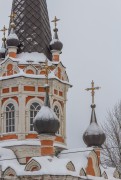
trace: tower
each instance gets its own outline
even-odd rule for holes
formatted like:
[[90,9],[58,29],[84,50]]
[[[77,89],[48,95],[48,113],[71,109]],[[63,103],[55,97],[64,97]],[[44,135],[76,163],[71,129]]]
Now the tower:
[[[24,163],[28,161],[31,157],[40,155],[39,154],[40,145],[39,141],[38,136],[33,126],[33,121],[37,113],[42,107],[44,103],[45,97],[45,90],[44,86],[45,84],[46,78],[48,75],[48,83],[50,87],[49,91],[50,101],[51,108],[53,109],[57,116],[60,122],[60,128],[56,135],[54,143],[55,148],[60,151],[66,147],[66,106],[67,94],[68,90],[71,86],[66,72],[66,69],[62,63],[59,57],[56,63],[54,59],[50,57],[53,56],[52,49],[50,49],[51,38],[51,34],[46,1],[44,0],[13,0],[12,8],[12,12],[10,16],[10,30],[7,39],[6,55],[4,59],[1,59],[0,80],[0,115],[0,126],[1,134],[0,139],[1,141],[5,140],[10,149],[14,151],[20,163]],[[58,43],[55,44],[60,47],[61,43],[58,38]],[[53,49],[57,51],[58,57],[60,56],[59,49]],[[23,151],[26,158],[22,159],[21,158],[23,155]]]

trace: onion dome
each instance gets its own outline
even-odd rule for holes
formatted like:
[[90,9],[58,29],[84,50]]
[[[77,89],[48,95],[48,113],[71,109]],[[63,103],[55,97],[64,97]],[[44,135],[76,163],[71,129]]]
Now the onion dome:
[[58,119],[58,118],[54,112],[50,107],[49,95],[48,93],[49,87],[48,84],[45,88],[46,90],[46,94],[44,106],[42,107],[36,116],[34,120],[34,124],[35,132],[36,130],[38,134],[46,134],[55,135],[55,133],[59,130],[60,124],[59,120]]
[[53,21],[52,21],[55,25],[55,27],[53,31],[54,31],[54,35],[53,39],[50,43],[50,50],[53,51],[61,51],[63,47],[63,45],[61,41],[59,40],[58,35],[58,29],[56,28],[57,24],[57,21],[59,21],[59,19],[57,19],[56,15]]
[[8,47],[18,47],[19,43],[19,39],[17,35],[17,33],[16,35],[14,28],[15,30],[15,25],[13,21],[11,24],[11,30],[9,36],[7,37],[7,41],[6,42]]
[[57,51],[61,51],[63,47],[63,45],[61,41],[59,40],[57,32],[58,32],[58,30],[56,27],[54,30],[54,37],[52,41],[50,43],[50,50],[53,51],[51,50]]
[[5,43],[3,41],[2,46],[0,50],[0,58],[3,59],[5,58],[6,50]]
[[104,142],[105,142],[106,138],[106,137],[104,133],[100,127],[97,122],[95,111],[95,109],[96,105],[94,103],[92,106],[91,104],[92,111],[90,124],[85,132],[83,136],[83,139],[85,143],[88,147],[93,146],[101,147]]

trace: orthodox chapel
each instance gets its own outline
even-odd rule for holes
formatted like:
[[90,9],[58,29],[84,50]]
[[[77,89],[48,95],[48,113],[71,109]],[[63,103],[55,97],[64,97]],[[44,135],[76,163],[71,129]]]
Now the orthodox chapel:
[[112,180],[120,177],[117,170],[113,168],[107,169],[101,166],[100,159],[102,146],[105,141],[106,137],[100,126],[99,126],[96,118],[94,98],[95,90],[100,89],[94,86],[94,82],[91,83],[91,88],[87,88],[87,91],[91,91],[92,99],[91,109],[92,109],[90,124],[82,137],[86,145],[86,148],[70,149],[67,148],[66,137],[66,109],[67,95],[68,91],[72,86],[70,83],[65,67],[61,60],[61,55],[63,47],[63,44],[59,38],[57,24],[59,20],[56,16],[52,22],[54,23],[54,28],[51,35],[51,31],[46,0],[13,0],[10,17],[9,28],[1,27],[1,32],[3,35],[0,51],[0,179],[23,180],[78,180],[83,179],[93,180],[108,179]]

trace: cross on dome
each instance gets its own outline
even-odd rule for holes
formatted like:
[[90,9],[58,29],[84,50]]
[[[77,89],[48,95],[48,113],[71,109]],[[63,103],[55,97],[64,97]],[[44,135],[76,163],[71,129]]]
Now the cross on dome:
[[6,31],[8,30],[4,24],[3,30],[2,28],[0,31],[3,32],[4,37],[5,39]]
[[57,22],[61,20],[59,19],[55,16],[54,20],[50,21],[54,23],[55,27],[55,30],[57,26]]
[[2,28],[0,31],[3,32],[3,36],[2,40],[3,40],[5,46],[6,36],[5,38],[6,34],[7,29],[8,30],[4,24],[3,30]]
[[87,91],[91,91],[92,99],[92,104],[94,104],[94,102],[95,90],[99,90],[100,88],[101,87],[96,87],[94,86],[94,82],[93,79],[91,83],[92,87],[90,88],[84,89]]
[[13,22],[16,16],[16,15],[13,11],[10,16],[9,16],[11,21]]

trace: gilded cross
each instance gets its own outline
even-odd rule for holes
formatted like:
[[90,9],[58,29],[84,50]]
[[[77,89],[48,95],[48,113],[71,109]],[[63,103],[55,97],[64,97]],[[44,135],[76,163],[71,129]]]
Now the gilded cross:
[[54,67],[54,65],[50,65],[48,64],[48,60],[46,59],[44,63],[42,65],[41,69],[44,70],[45,70],[46,82],[47,86],[48,84],[48,78],[49,74],[51,71],[52,67]]
[[15,17],[16,17],[16,15],[13,11],[10,16],[9,16],[11,21],[13,22]]
[[6,37],[5,37],[7,29],[8,30],[5,26],[4,24],[3,30],[2,28],[0,31],[3,32],[3,36],[2,40],[3,40],[5,46]]
[[3,33],[5,39],[6,31],[8,30],[5,26],[4,24],[3,30],[2,28],[0,31],[4,32]]
[[58,17],[55,16],[54,20],[50,21],[54,23],[56,29],[57,25],[57,22],[61,20],[56,18]]
[[90,91],[91,91],[92,99],[92,104],[94,104],[94,100],[95,90],[99,90],[101,88],[99,87],[94,87],[94,81],[91,82],[92,87],[90,88],[85,89],[85,90]]

